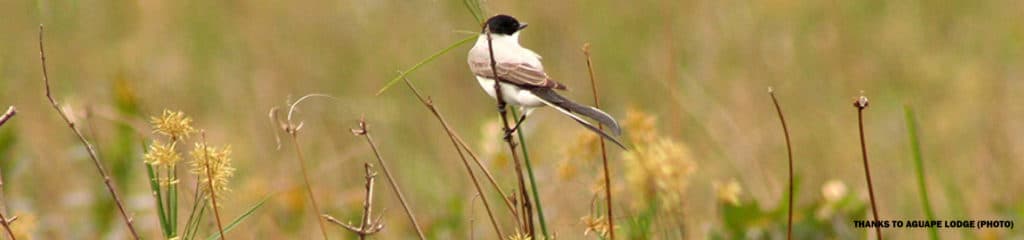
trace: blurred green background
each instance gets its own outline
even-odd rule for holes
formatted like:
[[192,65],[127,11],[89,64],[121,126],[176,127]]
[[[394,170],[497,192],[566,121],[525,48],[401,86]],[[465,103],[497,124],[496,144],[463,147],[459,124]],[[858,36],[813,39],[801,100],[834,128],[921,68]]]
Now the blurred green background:
[[[610,148],[619,238],[691,239],[752,237],[781,238],[785,235],[786,152],[782,132],[766,89],[775,88],[790,125],[799,182],[796,201],[798,229],[808,237],[865,238],[867,229],[853,229],[849,219],[870,219],[862,209],[867,196],[857,139],[856,111],[850,104],[861,91],[872,100],[864,120],[879,212],[883,219],[924,219],[902,110],[905,104],[917,109],[927,186],[937,218],[941,220],[982,219],[1020,220],[1024,215],[1024,120],[1024,105],[1015,97],[1024,95],[1024,30],[1020,1],[859,1],[486,1],[481,4],[487,14],[507,13],[531,24],[522,36],[522,44],[543,55],[548,74],[573,89],[564,95],[588,104],[592,100],[581,45],[590,42],[604,109],[629,125],[625,137],[642,150],[660,147],[668,153],[631,154]],[[231,144],[236,172],[222,212],[229,220],[269,193],[272,200],[228,236],[235,239],[319,239],[294,153],[287,141],[279,150],[274,133],[282,134],[267,117],[268,110],[308,93],[330,94],[339,100],[314,99],[303,104],[295,117],[306,124],[299,137],[322,210],[344,220],[360,215],[364,161],[376,162],[364,141],[348,132],[363,113],[424,229],[435,239],[494,238],[481,204],[444,132],[404,86],[397,85],[378,97],[374,94],[399,71],[480,29],[461,1],[196,1],[42,1],[0,0],[0,106],[16,105],[20,113],[0,130],[0,153],[6,205],[19,219],[14,225],[22,236],[40,239],[127,238],[124,228],[84,150],[44,99],[38,55],[37,26],[44,23],[49,72],[55,94],[98,147],[142,233],[156,239],[160,233],[142,162],[141,141],[152,138],[147,119],[165,109],[185,111],[213,144]],[[537,111],[524,128],[549,226],[559,239],[594,239],[580,218],[590,215],[600,163],[586,132],[552,110]],[[515,187],[515,178],[500,138],[492,100],[482,92],[465,64],[466,44],[410,75],[482,157],[508,193]],[[408,239],[415,236],[397,201],[381,178],[377,206],[387,209],[381,239]],[[1021,238],[1021,231],[1001,229],[941,229],[944,239]],[[841,219],[819,214],[838,190],[860,206]],[[746,216],[747,224],[729,220],[736,205],[783,210],[782,215]],[[887,229],[883,234],[894,239],[926,238],[924,229]],[[508,233],[513,225],[493,195],[491,200]],[[332,238],[354,238],[340,228],[328,226]]]

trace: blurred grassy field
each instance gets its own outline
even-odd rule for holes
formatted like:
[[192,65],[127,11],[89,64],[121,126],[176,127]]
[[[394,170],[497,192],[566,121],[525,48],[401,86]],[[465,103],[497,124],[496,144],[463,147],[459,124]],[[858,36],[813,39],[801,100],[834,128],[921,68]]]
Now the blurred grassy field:
[[[544,56],[548,73],[572,89],[566,96],[590,103],[589,79],[580,46],[591,43],[604,109],[621,120],[631,117],[637,125],[627,129],[627,140],[644,131],[670,143],[671,155],[657,163],[674,172],[654,181],[658,193],[675,192],[680,199],[661,214],[655,238],[706,238],[723,229],[719,186],[735,178],[741,202],[772,209],[786,197],[786,146],[766,89],[774,86],[790,124],[800,185],[796,200],[797,207],[820,204],[823,184],[836,179],[857,199],[867,201],[852,99],[863,91],[872,100],[864,118],[879,210],[883,219],[923,219],[903,115],[904,104],[917,109],[929,193],[938,219],[1023,219],[1024,209],[1024,106],[1015,96],[1024,96],[1024,26],[1020,1],[858,1],[484,1],[487,14],[507,13],[531,24],[522,37],[523,44]],[[396,73],[480,28],[460,1],[59,1],[0,1],[0,106],[16,105],[20,113],[0,130],[0,157],[7,206],[21,219],[14,224],[20,234],[38,239],[120,239],[128,236],[82,147],[45,101],[38,58],[37,26],[45,24],[49,72],[55,93],[97,145],[142,233],[150,239],[160,235],[142,161],[141,141],[152,138],[147,119],[165,109],[185,111],[214,144],[231,144],[236,172],[222,212],[226,216],[238,215],[254,202],[272,193],[271,201],[229,235],[234,239],[319,239],[291,145],[279,147],[267,111],[308,93],[329,93],[339,101],[316,99],[303,104],[295,117],[306,123],[299,137],[322,210],[343,219],[356,219],[360,215],[364,161],[374,161],[371,149],[349,131],[363,113],[422,225],[432,239],[493,238],[480,202],[444,132],[404,86],[399,85],[376,97],[375,92]],[[584,239],[584,227],[601,161],[588,153],[586,132],[552,110],[538,111],[524,127],[549,226],[559,239]],[[514,175],[499,136],[492,100],[482,93],[466,67],[464,45],[412,74],[410,78],[428,95],[487,163],[507,192],[515,186]],[[632,155],[611,148],[619,233],[639,231],[628,223],[640,217],[645,191]],[[376,194],[387,224],[379,239],[408,239],[415,236],[394,196],[382,181]],[[1022,238],[1021,230],[942,230],[943,239]],[[889,229],[884,234],[894,239],[924,239],[927,230]],[[332,238],[353,238],[340,228],[329,226]]]

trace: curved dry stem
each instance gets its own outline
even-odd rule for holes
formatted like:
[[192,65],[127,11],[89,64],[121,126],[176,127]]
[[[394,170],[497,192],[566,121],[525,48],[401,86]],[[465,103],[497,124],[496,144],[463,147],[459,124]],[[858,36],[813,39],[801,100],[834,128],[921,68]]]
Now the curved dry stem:
[[112,197],[133,239],[139,239],[139,236],[133,225],[132,220],[124,207],[121,199],[113,184],[110,176],[100,161],[95,149],[76,126],[73,120],[71,120],[52,96],[46,65],[46,59],[43,41],[43,25],[39,25],[39,43],[40,59],[42,70],[45,92],[46,97],[53,108],[56,111],[85,147],[89,156],[98,172],[99,172],[108,191]]
[[[854,104],[858,111],[858,126],[862,156],[866,180],[871,204],[871,208],[875,222],[879,220],[879,216],[878,214],[870,171],[869,162],[866,147],[866,143],[864,131],[863,116],[863,112],[869,105],[868,99],[862,94],[862,96],[858,97]],[[875,227],[876,239],[882,240],[882,236],[879,227]]]
[[794,200],[794,180],[793,176],[794,174],[793,155],[790,137],[788,129],[783,112],[777,99],[774,93],[774,88],[769,88],[769,93],[781,123],[787,148],[788,158],[788,167],[789,171],[788,180],[789,187],[788,208],[787,233],[787,239],[792,239],[793,204]]

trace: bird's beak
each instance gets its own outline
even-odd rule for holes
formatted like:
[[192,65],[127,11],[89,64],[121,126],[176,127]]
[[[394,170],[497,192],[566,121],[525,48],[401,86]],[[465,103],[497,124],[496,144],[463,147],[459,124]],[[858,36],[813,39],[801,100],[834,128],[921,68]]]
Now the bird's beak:
[[519,28],[519,30],[522,30],[528,27],[528,24],[526,23],[522,23]]

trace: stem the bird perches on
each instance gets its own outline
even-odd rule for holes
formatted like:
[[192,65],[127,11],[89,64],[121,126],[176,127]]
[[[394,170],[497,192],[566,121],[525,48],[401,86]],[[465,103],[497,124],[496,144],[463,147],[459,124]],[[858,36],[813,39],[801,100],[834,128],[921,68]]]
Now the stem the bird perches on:
[[102,178],[106,188],[112,197],[133,239],[139,239],[139,236],[133,225],[132,220],[129,216],[118,193],[115,188],[111,178],[99,159],[95,149],[76,126],[74,121],[62,110],[56,100],[52,97],[46,65],[46,59],[43,41],[43,32],[44,28],[41,24],[39,27],[39,44],[40,58],[45,91],[46,96],[49,102],[56,111],[85,147],[90,158]]
[[773,88],[769,88],[769,93],[781,123],[786,143],[788,160],[788,207],[787,230],[787,239],[792,239],[793,204],[794,200],[794,172],[793,155],[790,137],[788,129],[783,112],[775,95]]
[[[868,98],[862,95],[857,98],[853,105],[857,108],[858,118],[858,124],[860,143],[865,174],[873,216],[875,221],[878,221],[879,219],[873,188],[868,157],[866,147],[866,143],[864,131],[863,116],[863,111],[868,107],[869,103]],[[875,227],[876,239],[882,240],[882,236],[879,227]]]
[[[0,169],[0,223],[11,240],[15,240],[16,238],[11,229],[10,224],[13,220],[6,218],[7,214],[6,201],[3,196],[3,186],[4,184],[2,174],[2,169]],[[10,119],[16,114],[16,109],[14,106],[10,106],[0,117],[0,126],[2,126]]]
[[399,199],[402,206],[410,220],[418,236],[421,240],[425,240],[426,238],[410,207],[409,206],[396,181],[391,174],[387,165],[380,153],[377,146],[369,132],[364,117],[360,117],[359,128],[351,130],[355,135],[364,137],[371,148],[382,169],[384,170],[385,176],[392,187],[393,190]]
[[518,179],[522,208],[521,215],[524,224],[522,231],[529,234],[532,237],[536,237],[533,224],[533,215],[530,197],[527,191],[527,187],[522,169],[522,163],[516,150],[516,144],[512,137],[506,109],[506,103],[503,98],[503,94],[501,90],[500,80],[497,73],[493,47],[491,29],[485,28],[487,39],[490,62],[492,73],[495,80],[494,82],[495,96],[497,104],[497,110],[502,120],[502,129],[504,133],[504,140],[507,144],[512,156],[515,170]]
[[[605,187],[606,209],[607,219],[609,228],[608,230],[610,240],[615,240],[613,206],[611,184],[611,178],[606,146],[604,138],[599,138],[599,144],[601,151],[603,163],[604,181]],[[585,43],[582,49],[586,59],[591,85],[593,99],[595,108],[600,108],[599,96],[590,52],[590,43]],[[598,123],[598,129],[604,132],[603,124]]]
[[477,192],[477,196],[481,198],[490,221],[498,237],[495,239],[501,239],[505,238],[498,224],[491,207],[484,192],[477,179],[468,161],[462,151],[464,147],[466,151],[480,167],[487,176],[496,189],[502,197],[512,213],[518,226],[523,226],[507,196],[496,183],[487,170],[483,166],[475,155],[449,125],[438,109],[433,104],[431,100],[422,96],[418,89],[416,89],[408,79],[403,79],[408,87],[413,91],[419,101],[424,104],[441,124],[449,137],[457,152]]

